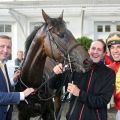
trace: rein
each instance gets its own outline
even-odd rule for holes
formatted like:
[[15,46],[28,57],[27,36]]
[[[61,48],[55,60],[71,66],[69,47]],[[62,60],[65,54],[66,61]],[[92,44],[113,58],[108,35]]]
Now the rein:
[[[72,63],[71,60],[69,53],[67,57],[67,61],[68,62],[64,61],[65,70],[70,70],[72,74],[73,71],[71,63]],[[36,93],[38,91],[50,81],[50,79],[47,80],[40,85],[35,91],[34,93]],[[38,93],[38,97],[41,99],[39,100],[46,101],[47,101],[51,99],[55,96],[56,93],[53,94],[53,95],[48,98],[45,99],[41,98],[41,97]],[[28,88],[28,87],[22,80],[20,75],[20,79],[19,77],[21,83],[24,87]],[[62,88],[62,87],[57,91],[58,93]],[[25,101],[28,105],[28,102],[25,98]],[[22,67],[17,68],[20,69],[22,69]],[[53,75],[54,77],[54,74]]]
[[[69,69],[71,72],[72,74],[73,71],[71,58],[69,53],[75,48],[81,44],[77,43],[73,45],[69,48],[68,48],[67,52],[63,49],[65,48],[62,48],[60,44],[57,42],[55,40],[51,32],[50,31],[52,28],[51,29],[47,31],[49,38],[51,50],[52,56],[55,61],[57,61],[54,56],[52,48],[52,45],[51,40],[57,47],[64,55],[63,58],[64,56],[64,66],[67,65],[66,69],[67,67],[67,71]],[[48,83],[50,79],[47,80],[40,85],[36,90],[37,91],[39,91],[44,85]],[[41,98],[39,94],[38,95],[38,96],[41,100],[46,101],[51,99],[55,96],[55,92],[52,96],[46,99]],[[59,92],[62,88],[61,88],[57,91]]]
[[[64,66],[65,70],[63,71],[70,70],[72,74],[72,72],[73,72],[70,58],[69,53],[67,57],[68,60],[67,65],[65,61],[64,62]],[[41,100],[46,101],[52,99],[55,95],[56,94],[60,92],[63,86],[60,88],[59,89],[59,90],[50,97],[46,99],[42,99],[38,93],[39,96],[38,96]],[[46,84],[51,80],[49,79],[47,80],[38,87],[37,90],[38,91]],[[54,73],[53,76],[55,75]],[[52,77],[51,76],[51,78],[52,78]]]
[[[73,45],[69,47],[71,48],[68,48],[68,50],[66,52],[62,46],[61,48],[61,45],[57,42],[56,41],[53,36],[51,32],[50,31],[52,28],[49,30],[47,30],[48,35],[49,37],[50,45],[51,49],[52,57],[56,62],[57,60],[55,58],[52,47],[52,42],[56,45],[60,52],[63,53],[64,61],[64,65],[68,64],[67,65],[67,71],[68,69],[72,72],[71,73],[73,72],[72,64],[70,64],[76,61],[71,61],[71,57],[69,53],[75,48],[79,46],[81,44],[77,43]],[[49,82],[50,79],[47,80],[40,85],[35,91],[35,93],[38,91]],[[55,96],[55,92],[53,95],[48,98],[45,99],[41,98],[41,97],[38,93],[38,97],[41,99],[39,100],[46,101],[47,101],[51,99]],[[28,88],[28,87],[22,80],[20,75],[20,81],[21,83],[24,87]],[[22,69],[23,62],[22,65],[17,69]],[[25,100],[27,104],[28,104],[27,100]],[[59,92],[61,89],[60,87],[60,89]]]

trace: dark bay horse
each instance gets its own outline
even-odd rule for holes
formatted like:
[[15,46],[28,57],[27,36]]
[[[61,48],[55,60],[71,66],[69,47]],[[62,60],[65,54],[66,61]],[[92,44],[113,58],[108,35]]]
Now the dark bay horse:
[[[56,62],[67,63],[71,63],[72,66],[75,70],[85,72],[85,71],[90,69],[91,63],[91,61],[88,54],[83,48],[80,44],[78,44],[76,40],[72,34],[66,27],[65,23],[63,19],[63,11],[62,14],[57,18],[53,18],[49,17],[42,9],[42,14],[45,22],[31,33],[27,39],[26,41],[25,48],[25,59],[21,67],[22,68],[21,77],[16,87],[17,90],[20,91],[24,90],[27,87],[32,87],[38,90],[45,80],[44,75],[49,76],[49,72],[52,72],[52,69],[53,65],[51,68],[52,61],[50,64],[50,61],[46,63],[45,64],[47,56]],[[46,84],[41,88],[39,93],[40,97],[38,97],[38,92],[37,90],[35,95],[33,95],[29,96],[25,101],[20,103],[18,106],[19,112],[19,120],[28,120],[31,118],[29,117],[34,117],[40,115],[40,119],[47,120],[54,120],[54,105],[52,99],[44,100],[42,99],[49,98],[50,98],[51,94],[48,84]]]

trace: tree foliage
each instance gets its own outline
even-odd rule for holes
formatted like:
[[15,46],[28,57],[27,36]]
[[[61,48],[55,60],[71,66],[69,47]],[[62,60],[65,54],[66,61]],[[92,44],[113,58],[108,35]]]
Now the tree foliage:
[[93,40],[85,36],[84,36],[80,38],[77,38],[77,41],[83,46],[86,51],[88,51],[88,50],[90,46],[92,41]]

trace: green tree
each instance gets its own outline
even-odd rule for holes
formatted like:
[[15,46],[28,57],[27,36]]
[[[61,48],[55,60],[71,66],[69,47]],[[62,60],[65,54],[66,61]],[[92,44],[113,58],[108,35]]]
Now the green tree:
[[93,40],[85,36],[84,36],[80,38],[77,38],[77,41],[83,46],[86,51],[88,51],[88,50],[90,46],[92,41]]

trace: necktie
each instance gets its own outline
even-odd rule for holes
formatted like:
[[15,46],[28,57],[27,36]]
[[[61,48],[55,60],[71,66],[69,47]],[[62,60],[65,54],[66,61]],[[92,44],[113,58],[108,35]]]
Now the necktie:
[[10,92],[9,84],[7,75],[6,71],[7,73],[5,66],[6,68],[6,64],[0,63],[1,68],[5,78],[7,87],[7,91]]
[[[7,69],[6,64],[0,63],[0,66],[5,78],[6,83],[7,87],[7,91],[10,92],[10,89],[8,80]],[[8,111],[10,107],[10,105],[8,105],[7,110]]]

